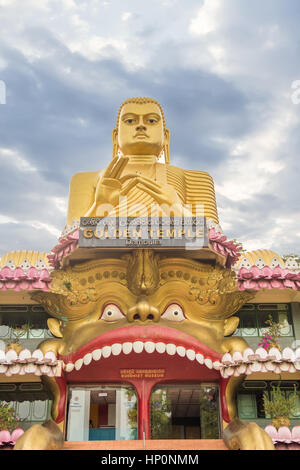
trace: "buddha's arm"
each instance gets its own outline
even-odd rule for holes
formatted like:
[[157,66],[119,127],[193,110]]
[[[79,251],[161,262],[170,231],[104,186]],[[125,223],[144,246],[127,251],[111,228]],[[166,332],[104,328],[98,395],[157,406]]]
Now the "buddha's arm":
[[205,172],[188,170],[184,170],[185,187],[185,191],[186,195],[185,202],[187,204],[191,204],[192,206],[193,213],[196,214],[196,205],[203,205],[204,215],[206,218],[213,219],[216,224],[219,223],[217,207],[214,187],[214,183],[213,179],[209,174]]
[[73,220],[80,220],[80,216],[81,217],[85,216],[92,207],[94,203],[95,197],[95,192],[98,181],[102,174],[102,172],[97,171],[93,172],[84,172],[75,174],[72,178],[70,183],[69,196],[68,214],[67,219],[67,225],[71,224]]
[[208,218],[213,219],[215,223],[218,223],[218,214],[215,195],[214,182],[211,176],[206,172],[189,170],[185,170],[168,164],[167,169],[167,181],[169,185],[173,186],[184,204],[192,206],[192,213],[196,216],[196,207],[198,204],[201,216],[201,206],[203,204],[204,216]]

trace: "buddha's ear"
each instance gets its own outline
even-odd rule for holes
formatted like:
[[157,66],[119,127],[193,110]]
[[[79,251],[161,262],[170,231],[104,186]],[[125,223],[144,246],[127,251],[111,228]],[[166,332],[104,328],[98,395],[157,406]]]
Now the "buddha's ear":
[[165,129],[164,132],[164,148],[165,162],[166,164],[170,163],[170,154],[169,150],[170,144],[170,133],[169,129]]
[[239,318],[234,316],[225,320],[224,325],[224,335],[225,337],[231,335],[237,328],[239,324]]
[[112,147],[113,145],[112,157],[113,159],[117,156],[118,152],[118,131],[116,127],[112,132]]
[[47,324],[50,331],[55,337],[62,338],[63,336],[60,329],[61,325],[61,322],[57,319],[53,318],[49,318],[47,321]]

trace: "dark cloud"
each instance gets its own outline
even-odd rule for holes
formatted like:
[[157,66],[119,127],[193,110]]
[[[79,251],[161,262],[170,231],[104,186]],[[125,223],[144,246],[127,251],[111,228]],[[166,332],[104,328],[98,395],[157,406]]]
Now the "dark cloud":
[[[17,223],[0,225],[1,253],[22,248],[49,251],[57,238],[46,229],[33,229],[32,220],[62,230],[66,218],[53,202],[54,197],[67,200],[69,179],[75,172],[95,170],[105,167],[111,158],[111,134],[120,102],[131,96],[151,96],[159,100],[165,109],[167,124],[171,131],[171,161],[186,168],[209,171],[216,179],[218,185],[235,177],[227,173],[233,143],[253,135],[272,120],[278,106],[277,96],[282,95],[282,85],[288,90],[298,67],[294,60],[299,43],[299,31],[296,27],[300,6],[294,1],[230,1],[230,8],[222,10],[223,17],[219,32],[206,36],[189,35],[188,30],[191,21],[197,14],[202,3],[192,0],[188,8],[175,1],[164,7],[157,0],[151,6],[134,1],[127,5],[121,2],[102,10],[91,6],[82,17],[91,28],[90,37],[96,34],[92,27],[99,18],[98,33],[105,39],[111,37],[127,44],[128,50],[124,52],[113,42],[103,46],[97,57],[90,57],[87,51],[71,52],[63,35],[54,32],[51,14],[63,31],[71,28],[72,12],[64,17],[58,2],[49,14],[49,24],[34,16],[25,18],[21,35],[13,27],[14,12],[10,12],[11,36],[1,46],[1,57],[6,65],[0,73],[7,86],[7,104],[0,108],[0,148],[10,149],[37,170],[29,171],[0,156],[0,192],[1,202],[0,215],[13,218]],[[233,216],[229,236],[256,239],[266,232],[266,242],[279,249],[282,243],[269,236],[280,214],[300,211],[296,191],[299,172],[299,133],[296,125],[286,132],[287,145],[276,148],[276,157],[285,163],[285,167],[271,178],[264,191],[252,196],[248,203],[216,194],[220,209]],[[228,72],[220,73],[221,60],[210,67],[204,63],[215,40],[226,48]],[[133,50],[144,59],[143,65],[135,66],[124,59],[124,54],[129,56]],[[291,247],[299,241],[296,235],[290,235],[290,239],[282,246]],[[127,11],[133,12],[132,17],[122,23],[121,14]],[[276,45],[276,27],[282,40]],[[299,229],[299,222],[295,221],[295,234]],[[79,40],[73,30],[69,35]],[[263,46],[268,39],[271,46]],[[24,41],[20,47],[20,36]]]

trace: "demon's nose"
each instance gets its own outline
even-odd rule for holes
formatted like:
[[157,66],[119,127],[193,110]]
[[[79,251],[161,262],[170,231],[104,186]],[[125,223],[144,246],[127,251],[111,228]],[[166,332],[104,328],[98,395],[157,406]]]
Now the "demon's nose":
[[158,309],[150,304],[147,297],[142,296],[138,298],[136,305],[132,307],[128,310],[127,317],[128,321],[131,322],[136,321],[140,321],[144,322],[150,320],[155,322],[159,322],[160,316]]

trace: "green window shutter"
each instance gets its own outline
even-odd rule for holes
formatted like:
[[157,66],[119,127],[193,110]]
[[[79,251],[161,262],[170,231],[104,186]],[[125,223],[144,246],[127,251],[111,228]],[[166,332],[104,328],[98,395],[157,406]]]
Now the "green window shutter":
[[257,417],[257,413],[256,398],[255,394],[238,394],[237,401],[239,418],[244,419],[256,419]]

